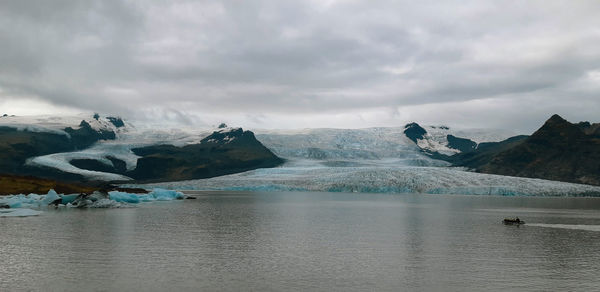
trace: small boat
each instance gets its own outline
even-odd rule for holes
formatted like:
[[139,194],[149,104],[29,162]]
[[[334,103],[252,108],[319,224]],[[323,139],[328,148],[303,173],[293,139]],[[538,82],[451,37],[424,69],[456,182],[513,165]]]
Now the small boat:
[[506,218],[503,220],[503,224],[508,225],[518,225],[525,224],[525,221],[520,220],[517,216],[516,218]]

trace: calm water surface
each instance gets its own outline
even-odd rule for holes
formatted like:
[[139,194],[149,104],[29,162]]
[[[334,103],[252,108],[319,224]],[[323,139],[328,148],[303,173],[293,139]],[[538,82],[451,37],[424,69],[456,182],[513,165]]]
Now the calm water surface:
[[[539,198],[431,195],[399,195],[324,193],[198,193],[198,199],[165,203],[152,203],[126,209],[50,210],[38,217],[16,218],[0,218],[0,291],[38,290],[43,291],[242,291],[297,290],[342,291],[357,290],[397,291],[408,290],[431,291],[501,291],[508,290],[531,291],[600,291],[600,200],[585,198]],[[515,215],[528,222],[523,227],[505,226],[500,223],[502,217]]]

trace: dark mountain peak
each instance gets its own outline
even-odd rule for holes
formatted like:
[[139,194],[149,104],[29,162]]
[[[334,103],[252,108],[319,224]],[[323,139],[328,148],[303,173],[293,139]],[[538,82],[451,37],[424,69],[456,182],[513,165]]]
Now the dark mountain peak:
[[91,125],[86,121],[84,120],[82,120],[79,125],[80,128],[92,129]]
[[533,134],[530,138],[533,142],[545,141],[545,143],[549,142],[570,141],[574,141],[579,139],[583,136],[586,136],[582,129],[578,126],[569,122],[556,114],[546,121],[544,125]]
[[469,139],[457,137],[453,135],[447,135],[448,147],[454,149],[456,149],[464,153],[474,151],[477,147],[477,143]]
[[423,129],[418,123],[414,122],[406,124],[404,128],[406,129],[416,127]]
[[125,126],[124,121],[119,117],[106,117],[107,120],[111,123],[117,128],[120,128]]
[[160,145],[131,149],[135,154],[143,157],[138,160],[136,169],[126,175],[139,180],[170,181],[205,178],[228,174],[266,167],[275,167],[284,162],[256,139],[253,132],[244,130],[240,128],[228,128],[216,131],[202,140],[199,144],[192,144],[181,147],[170,145]]
[[481,166],[478,170],[490,173],[505,175],[530,177],[589,184],[600,185],[600,176],[597,172],[600,168],[600,140],[591,134],[587,134],[585,128],[595,131],[589,123],[572,124],[557,115],[553,115],[544,125],[531,136],[520,143],[497,154],[485,165]]
[[116,135],[114,132],[102,129],[96,131],[86,120],[82,120],[79,126],[79,129],[75,129],[68,127],[64,129],[70,136],[72,142],[76,149],[84,149],[90,146],[99,140],[112,140],[116,139]]
[[587,121],[583,122],[579,122],[576,126],[583,131],[586,135],[599,136],[600,136],[600,123],[593,123],[593,124]]
[[234,142],[248,141],[252,141],[256,140],[253,132],[249,131],[245,131],[241,128],[226,128],[214,132],[210,135],[201,140],[201,143],[210,143],[221,144]]
[[413,122],[406,125],[405,124],[405,128],[404,132],[407,137],[414,142],[417,143],[417,140],[424,139],[424,135],[428,132],[422,127],[418,124]]
[[548,119],[546,123],[550,122],[555,123],[562,123],[567,122],[566,120],[559,115],[557,114],[555,114],[551,116],[550,119]]
[[589,122],[587,121],[584,121],[580,122],[576,125],[582,129],[586,129],[592,126],[593,125]]

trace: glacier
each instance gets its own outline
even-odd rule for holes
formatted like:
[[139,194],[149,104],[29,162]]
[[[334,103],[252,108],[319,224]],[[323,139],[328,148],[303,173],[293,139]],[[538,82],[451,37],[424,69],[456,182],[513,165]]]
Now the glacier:
[[[470,139],[477,142],[490,142],[499,141],[514,135],[511,131],[483,129],[456,129],[443,126],[424,126],[427,131],[426,139],[420,140],[418,144],[413,143],[404,133],[405,127],[380,127],[357,129],[286,129],[282,130],[272,129],[251,129],[255,134],[257,139],[278,156],[290,160],[323,160],[335,167],[339,164],[355,164],[361,161],[374,161],[392,158],[397,159],[399,164],[407,166],[442,167],[449,166],[448,162],[432,159],[421,150],[425,149],[450,154],[456,153],[456,149],[448,149],[447,134]],[[87,117],[87,121],[95,128],[103,128],[112,130],[118,135],[116,140],[100,141],[89,148],[77,151],[51,154],[28,159],[26,163],[32,166],[48,167],[68,173],[81,175],[90,180],[113,181],[127,181],[132,179],[124,175],[106,172],[92,171],[76,167],[69,162],[76,159],[84,159],[95,160],[109,166],[115,166],[109,157],[124,161],[127,171],[135,170],[138,158],[130,149],[160,144],[179,146],[198,143],[216,129],[208,127],[204,128],[159,128],[143,124],[138,126],[127,122],[124,127],[115,128],[107,118],[91,119]],[[49,131],[61,131],[64,127],[76,125],[83,117],[16,117],[2,120],[2,124],[16,126],[29,125],[39,130],[44,127]],[[232,128],[220,129],[221,132]]]
[[388,159],[380,161],[361,161],[361,166],[349,166],[335,167],[327,166],[324,161],[307,160],[289,161],[281,167],[255,170],[241,173],[206,179],[147,184],[132,184],[124,186],[131,187],[158,188],[184,190],[251,191],[300,191],[333,192],[390,193],[458,194],[477,195],[524,196],[600,196],[600,187],[538,179],[503,176],[470,172],[460,168],[442,167],[423,167],[403,165],[401,160]]
[[[281,130],[252,129],[258,140],[276,154],[287,161],[283,166],[270,169],[263,169],[208,179],[150,184],[124,184],[124,186],[178,190],[271,191],[367,192],[382,193],[471,194],[475,195],[532,196],[600,196],[600,188],[591,186],[536,179],[510,177],[470,172],[466,169],[452,168],[448,162],[432,159],[422,149],[451,154],[457,150],[447,148],[447,134],[469,139],[478,143],[500,141],[517,134],[507,130],[471,129],[456,129],[443,126],[423,126],[427,132],[424,139],[416,144],[404,135],[404,127],[387,127],[356,129],[315,129]],[[90,179],[110,181],[127,181],[131,178],[118,174],[81,169],[69,164],[72,159],[92,159],[108,165],[114,163],[107,157],[113,157],[125,162],[127,171],[136,169],[138,157],[130,149],[163,143],[179,146],[197,143],[215,130],[208,128],[159,129],[128,124],[118,130],[118,140],[101,141],[86,150],[53,154],[32,158],[27,163],[34,165],[51,167],[70,173],[80,174]],[[136,203],[164,199],[161,195],[152,196],[112,193],[111,201],[119,203]],[[64,203],[76,199],[67,195],[62,197]],[[60,121],[54,130],[64,126],[65,121]],[[43,124],[48,119],[39,119],[36,126]],[[78,120],[73,118],[70,123]]]
[[417,145],[406,136],[404,127],[380,127],[357,129],[330,129],[326,128],[316,129],[286,130],[269,130],[259,129],[253,130],[258,140],[280,157],[287,158],[314,159],[366,159],[403,158],[413,162],[417,166],[445,166],[444,162],[430,159],[422,153],[421,149],[444,153],[449,155],[457,153],[457,150],[448,148],[447,136],[452,135],[463,138],[471,139],[477,143],[486,142],[498,142],[516,135],[513,131],[494,129],[456,129],[443,126],[423,126],[427,133],[424,139],[420,140]]

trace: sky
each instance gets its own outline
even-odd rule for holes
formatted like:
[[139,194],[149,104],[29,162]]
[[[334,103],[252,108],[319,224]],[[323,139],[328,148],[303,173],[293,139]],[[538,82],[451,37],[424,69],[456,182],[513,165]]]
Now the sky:
[[131,120],[199,126],[223,122],[248,128],[296,128],[319,127],[356,128],[379,126],[400,126],[410,121],[470,128],[505,128],[526,133],[537,128],[555,112],[573,122],[584,120],[600,122],[600,1],[426,1],[329,0],[181,1],[90,1],[68,0],[40,1],[0,0],[0,113],[27,115],[91,112],[120,116]]

